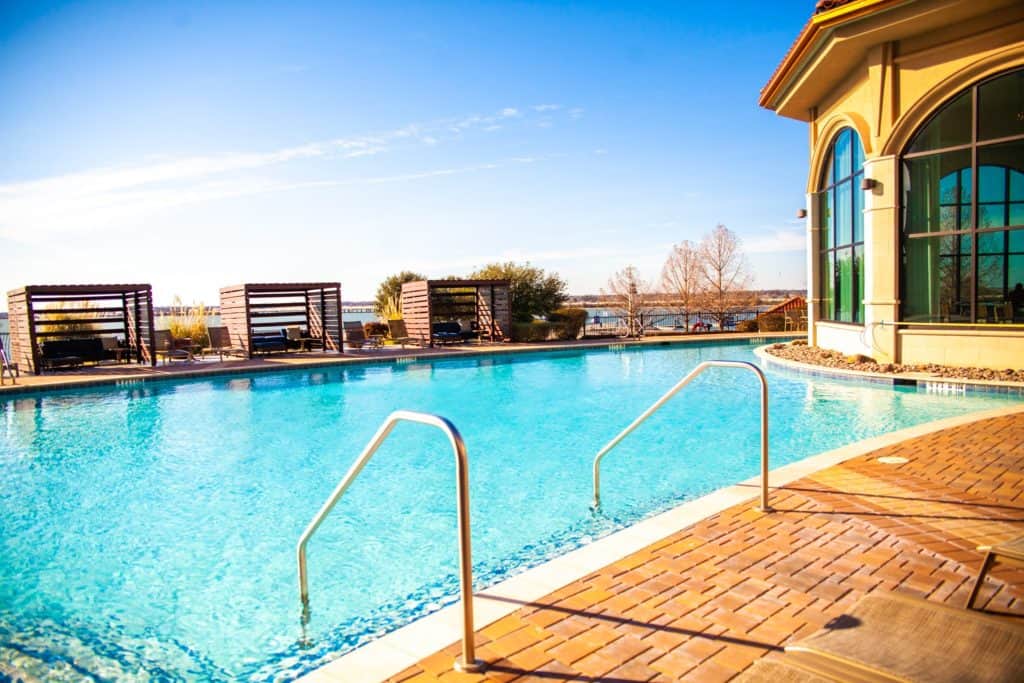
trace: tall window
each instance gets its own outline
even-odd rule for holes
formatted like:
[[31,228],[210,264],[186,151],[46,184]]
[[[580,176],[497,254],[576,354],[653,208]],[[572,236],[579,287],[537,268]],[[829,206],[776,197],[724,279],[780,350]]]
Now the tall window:
[[819,313],[821,319],[853,323],[863,322],[863,192],[860,188],[863,172],[864,154],[858,134],[852,128],[845,128],[837,134],[830,146],[820,185],[823,189],[817,194],[818,210],[821,231],[820,246],[821,301]]
[[947,102],[915,135],[902,156],[903,211],[902,226],[902,320],[907,321],[982,323],[1024,322],[1024,69],[1019,69],[974,85]]

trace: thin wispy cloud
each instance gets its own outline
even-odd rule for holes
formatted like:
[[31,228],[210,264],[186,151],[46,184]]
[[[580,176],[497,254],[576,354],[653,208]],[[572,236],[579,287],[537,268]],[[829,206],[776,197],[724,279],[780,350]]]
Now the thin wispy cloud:
[[66,234],[154,214],[174,206],[307,187],[320,187],[413,180],[489,169],[517,163],[533,163],[541,157],[519,158],[472,166],[376,177],[331,178],[303,183],[273,176],[294,174],[295,170],[337,173],[348,170],[337,165],[402,150],[435,148],[446,141],[444,132],[454,128],[463,142],[463,134],[473,129],[489,130],[525,116],[518,108],[506,107],[489,116],[476,115],[412,124],[373,134],[316,141],[265,152],[242,152],[156,160],[114,168],[105,167],[0,185],[0,237],[22,241],[41,242],[57,234]]
[[562,108],[562,105],[558,104],[539,104],[532,107],[533,110],[539,112],[545,112],[556,111]]

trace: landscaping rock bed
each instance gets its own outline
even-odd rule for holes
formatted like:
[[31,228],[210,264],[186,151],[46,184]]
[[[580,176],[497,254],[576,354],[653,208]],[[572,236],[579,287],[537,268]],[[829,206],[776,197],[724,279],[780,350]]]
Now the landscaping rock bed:
[[1007,369],[1001,370],[977,368],[944,366],[935,364],[909,365],[878,363],[869,357],[861,355],[848,356],[838,352],[808,346],[805,341],[800,340],[787,344],[775,344],[768,347],[767,352],[775,356],[792,361],[831,368],[884,374],[925,373],[939,378],[1012,382],[1024,383],[1024,369]]

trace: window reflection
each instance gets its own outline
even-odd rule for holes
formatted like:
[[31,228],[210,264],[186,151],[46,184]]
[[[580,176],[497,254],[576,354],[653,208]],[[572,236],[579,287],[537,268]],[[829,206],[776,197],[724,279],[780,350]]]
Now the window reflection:
[[819,315],[821,319],[845,322],[863,322],[863,268],[856,265],[855,253],[863,254],[863,191],[860,186],[863,175],[863,149],[858,135],[853,129],[845,128],[838,133],[830,146],[821,184],[824,188],[817,195],[820,238],[821,301]]
[[[948,102],[915,136],[903,157],[903,217],[902,320],[909,321],[984,323],[1024,322],[1024,130],[1019,123],[1021,106],[1024,101],[1024,70],[1018,70],[973,87]],[[972,112],[976,101],[978,115],[975,121]]]

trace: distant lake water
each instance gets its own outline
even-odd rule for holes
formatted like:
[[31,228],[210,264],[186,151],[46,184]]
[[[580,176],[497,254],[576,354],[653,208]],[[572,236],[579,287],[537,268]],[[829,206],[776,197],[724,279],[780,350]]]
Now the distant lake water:
[[[371,312],[343,312],[343,322],[359,321],[363,323],[377,321],[377,316]],[[588,323],[595,317],[604,318],[616,318],[621,315],[615,309],[607,308],[587,308]],[[675,315],[679,312],[674,310],[660,308],[645,312],[645,316]],[[158,315],[155,319],[156,329],[165,329],[167,325],[167,317]],[[9,331],[9,321],[5,318],[0,318],[0,335],[7,335]],[[221,322],[219,315],[209,315],[207,319],[207,326],[219,326]],[[764,310],[766,306],[757,306],[756,310]]]

